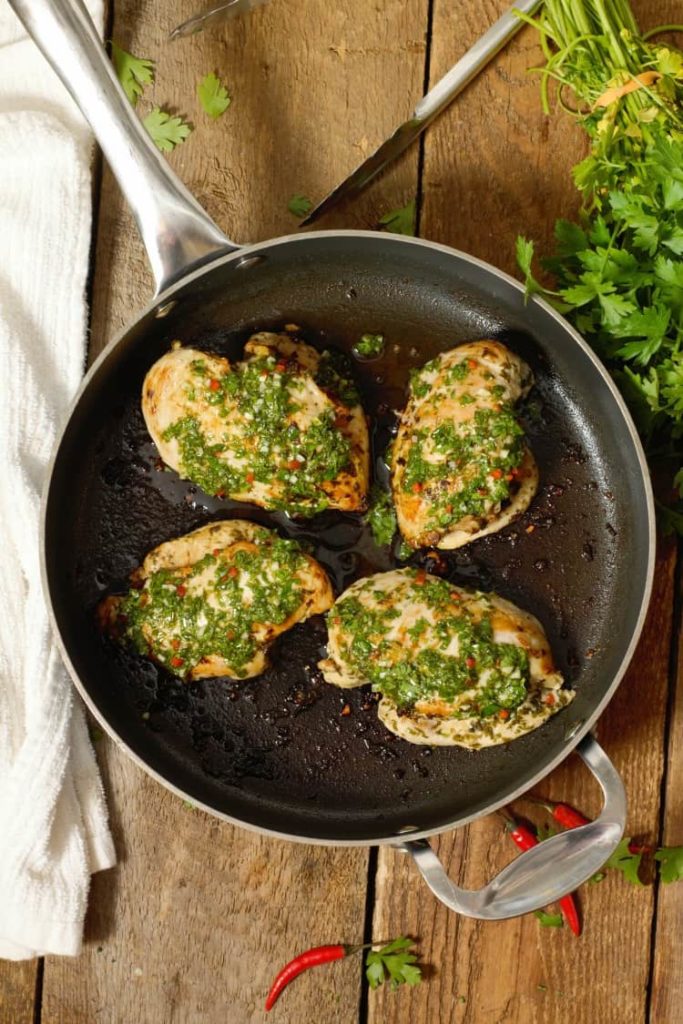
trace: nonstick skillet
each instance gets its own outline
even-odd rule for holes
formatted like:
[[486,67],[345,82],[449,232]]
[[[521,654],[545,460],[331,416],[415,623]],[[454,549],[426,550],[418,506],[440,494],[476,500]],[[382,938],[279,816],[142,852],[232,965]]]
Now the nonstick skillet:
[[[452,908],[475,917],[498,918],[528,912],[575,888],[605,862],[622,836],[626,813],[622,781],[589,732],[625,672],[642,627],[652,581],[654,549],[653,505],[646,465],[632,421],[605,371],[575,331],[541,300],[525,304],[521,285],[494,268],[461,252],[417,239],[360,231],[305,233],[241,248],[227,239],[175,177],[151,143],[125,98],[80,0],[9,0],[86,115],[136,216],[158,286],[151,303],[103,353],[85,378],[54,456],[43,508],[43,573],[56,638],[75,685],[104,728],[150,775],[216,816],[281,838],[335,844],[391,843],[412,855],[433,891]],[[341,692],[323,683],[315,666],[326,638],[323,623],[306,623],[281,638],[265,676],[237,684],[222,679],[184,685],[147,662],[101,639],[92,612],[104,593],[125,587],[127,575],[156,544],[218,517],[247,516],[309,543],[340,591],[356,577],[395,565],[392,555],[375,547],[357,516],[326,513],[306,523],[206,496],[161,467],[142,423],[139,402],[142,376],[174,339],[235,357],[251,330],[297,322],[310,342],[348,350],[364,331],[382,332],[388,341],[383,361],[357,365],[366,409],[372,418],[377,475],[410,367],[464,340],[498,337],[530,362],[538,384],[524,412],[525,425],[542,474],[539,494],[521,521],[446,558],[447,578],[501,593],[541,618],[566,679],[577,691],[575,702],[536,731],[504,746],[478,751],[414,747],[389,734],[378,721],[373,696],[363,691]],[[594,823],[556,837],[520,857],[478,893],[459,890],[449,881],[426,838],[488,813],[531,787],[576,748],[605,791],[605,809]]]

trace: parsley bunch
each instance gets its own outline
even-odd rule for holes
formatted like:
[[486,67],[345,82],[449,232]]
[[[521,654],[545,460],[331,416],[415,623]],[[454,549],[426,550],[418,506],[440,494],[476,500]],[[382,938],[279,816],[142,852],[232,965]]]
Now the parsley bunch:
[[[545,0],[539,19],[524,18],[538,29],[547,63],[541,70],[543,107],[549,111],[548,84],[553,79],[559,83],[559,102],[566,108],[566,90],[570,90],[591,143],[589,155],[575,167],[572,175],[583,200],[578,223],[557,220],[555,253],[541,262],[558,283],[553,291],[539,284],[532,271],[533,242],[517,239],[517,258],[526,280],[527,293],[542,293],[571,321],[606,362],[631,409],[652,464],[660,459],[680,461],[683,449],[683,52],[649,40],[658,32],[641,35],[627,0]],[[683,501],[662,510],[665,525],[683,534]],[[673,481],[683,499],[683,469],[678,469]]]

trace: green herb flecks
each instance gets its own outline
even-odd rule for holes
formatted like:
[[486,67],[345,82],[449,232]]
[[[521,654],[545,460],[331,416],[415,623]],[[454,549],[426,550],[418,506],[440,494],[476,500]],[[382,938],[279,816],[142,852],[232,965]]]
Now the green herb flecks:
[[[278,362],[273,355],[235,364],[227,374],[210,379],[204,361],[198,360],[191,365],[193,380],[187,396],[190,412],[164,430],[163,439],[178,441],[181,474],[196,483],[208,494],[222,496],[244,495],[255,484],[268,484],[274,492],[268,506],[311,515],[330,504],[323,488],[325,482],[334,480],[349,463],[351,448],[350,440],[337,426],[335,409],[325,409],[301,430],[294,418],[300,407],[298,399],[303,380],[298,371]],[[210,441],[202,427],[200,412],[203,405],[212,406],[225,424],[225,434]],[[328,388],[348,392],[349,386],[339,371],[329,369]]]
[[363,359],[369,360],[378,358],[383,355],[385,346],[384,337],[382,334],[375,334],[367,333],[362,335],[358,342],[357,341],[353,347],[354,354]]
[[381,488],[377,485],[373,485],[370,495],[369,508],[365,515],[365,520],[370,527],[375,543],[379,546],[385,546],[391,543],[397,528],[397,522],[391,494]]
[[405,599],[424,603],[430,613],[430,619],[419,620],[402,636],[392,635],[392,626],[400,613],[392,596],[379,594],[375,601],[361,600],[353,594],[340,599],[329,614],[330,625],[339,629],[344,658],[360,676],[369,680],[375,690],[390,698],[402,712],[410,711],[419,700],[437,698],[451,703],[467,691],[473,691],[472,697],[452,717],[486,717],[497,713],[512,711],[526,699],[529,676],[528,654],[520,646],[493,641],[491,619],[486,615],[477,620],[464,608],[459,606],[459,598],[448,583],[413,570],[406,583]]
[[[253,628],[260,624],[280,625],[300,606],[303,588],[298,574],[306,567],[305,557],[295,542],[276,538],[261,542],[255,550],[239,550],[228,560],[220,551],[205,556],[187,570],[159,570],[148,577],[141,589],[131,589],[121,602],[120,614],[124,623],[124,634],[142,655],[152,655],[175,674],[184,676],[206,656],[222,657],[236,676],[241,676],[259,647]],[[245,602],[246,592],[251,598]]]

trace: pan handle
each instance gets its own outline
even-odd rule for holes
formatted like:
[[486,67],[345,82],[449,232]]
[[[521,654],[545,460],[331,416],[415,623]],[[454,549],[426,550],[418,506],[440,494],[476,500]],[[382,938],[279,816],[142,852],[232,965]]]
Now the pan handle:
[[124,93],[82,0],[8,0],[27,31],[68,90],[89,123],[135,217],[151,264],[157,295],[194,266],[217,254],[233,251],[239,247],[227,238],[176,176],[150,138]]
[[626,816],[626,799],[623,784],[613,765],[593,736],[588,734],[579,745],[577,751],[598,781],[604,794],[604,805],[600,816],[588,825],[564,832],[540,844],[517,858],[483,888],[475,891],[460,889],[451,882],[438,858],[426,840],[405,841],[397,845],[398,850],[411,854],[429,889],[449,908],[466,916],[487,920],[505,919],[528,913],[550,904],[575,889],[600,869],[615,850],[624,832]]

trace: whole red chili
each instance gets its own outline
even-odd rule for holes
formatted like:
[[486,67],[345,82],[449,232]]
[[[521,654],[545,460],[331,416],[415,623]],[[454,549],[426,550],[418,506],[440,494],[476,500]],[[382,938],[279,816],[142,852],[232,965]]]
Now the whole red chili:
[[[571,806],[565,803],[546,800],[533,799],[533,802],[543,807],[550,813],[556,821],[568,829],[580,827],[590,823],[590,819]],[[629,852],[633,854],[648,853],[652,851],[652,847],[631,841],[628,846]]]
[[[504,814],[506,822],[506,830],[519,849],[525,852],[539,844],[538,838],[531,830],[521,823]],[[577,905],[573,894],[567,894],[558,901],[562,915],[568,926],[577,937],[581,935],[581,926]]]
[[310,968],[340,959],[369,947],[370,944],[364,945],[351,945],[338,944],[314,947],[300,954],[284,966],[276,977],[268,994],[265,1004],[266,1012],[271,1009],[286,986],[301,973]]

